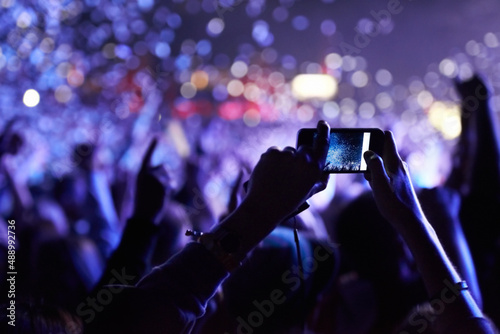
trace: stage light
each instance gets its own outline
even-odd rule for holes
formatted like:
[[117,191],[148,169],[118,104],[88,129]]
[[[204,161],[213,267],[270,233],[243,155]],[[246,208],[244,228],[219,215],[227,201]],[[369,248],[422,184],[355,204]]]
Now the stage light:
[[358,71],[354,72],[351,78],[352,85],[358,88],[360,88],[365,87],[368,83],[369,79],[367,74],[363,71]]
[[36,90],[32,89],[28,89],[24,94],[23,98],[23,102],[26,106],[30,107],[34,107],[39,104],[40,100],[40,96],[38,92]]
[[261,119],[260,114],[256,109],[249,109],[244,113],[243,118],[244,123],[249,127],[253,127],[257,126],[260,123]]
[[232,75],[237,78],[241,78],[245,76],[246,75],[248,71],[248,67],[247,64],[242,61],[237,61],[233,63],[230,70]]
[[300,106],[297,110],[297,116],[298,120],[302,122],[302,123],[306,123],[312,120],[314,116],[315,112],[315,110],[309,105],[305,105],[307,104]]
[[191,83],[195,86],[197,90],[202,90],[206,88],[208,86],[209,82],[209,74],[202,70],[198,70],[194,72],[193,72],[191,76]]
[[434,101],[434,98],[430,92],[426,90],[422,90],[417,96],[417,101],[420,106],[424,109],[429,108]]
[[461,128],[460,107],[456,104],[438,101],[432,104],[429,110],[428,116],[429,120],[432,126],[442,133],[443,138],[449,140],[453,139],[459,136],[461,132]]
[[285,83],[285,77],[282,73],[278,72],[274,72],[270,74],[268,78],[269,83],[272,87],[277,88],[281,86]]
[[332,76],[324,74],[299,74],[292,81],[292,92],[295,98],[301,101],[312,99],[315,99],[325,101],[329,100],[334,97],[337,92],[338,86],[336,79]]
[[179,121],[171,121],[167,127],[167,132],[175,147],[178,153],[182,158],[187,158],[190,154],[190,148],[189,143],[186,137],[185,131],[183,130],[182,126]]
[[325,58],[325,63],[328,68],[334,70],[340,68],[342,65],[343,60],[341,56],[339,54],[335,53],[329,53]]
[[378,83],[383,86],[389,86],[392,82],[392,75],[388,70],[384,69],[381,69],[377,71],[375,75],[375,79],[377,82]]
[[340,108],[338,104],[336,102],[332,101],[327,101],[323,106],[322,111],[325,117],[329,119],[337,118],[340,112]]
[[376,111],[375,107],[372,103],[368,102],[363,102],[359,107],[359,116],[364,119],[370,119],[374,116]]
[[71,88],[66,85],[61,85],[57,87],[54,93],[55,98],[58,102],[62,103],[66,103],[70,101],[72,97],[72,92]]
[[220,18],[212,18],[207,25],[206,31],[208,35],[214,37],[219,35],[223,31],[225,26],[224,21]]
[[394,104],[394,103],[391,97],[388,93],[383,92],[378,94],[377,94],[375,98],[375,102],[378,108],[382,110],[386,110],[391,108]]
[[499,46],[499,42],[497,37],[494,33],[490,32],[489,32],[485,34],[484,38],[484,42],[488,48],[495,48]]
[[244,93],[243,93],[245,97],[248,101],[258,102],[258,101],[261,96],[261,89],[256,85],[252,83],[247,83],[245,86]]
[[183,84],[180,89],[180,92],[183,97],[187,99],[193,98],[196,94],[197,93],[197,89],[195,85],[194,86],[191,82],[187,82]]
[[230,81],[227,86],[227,90],[230,95],[236,97],[241,95],[242,94],[243,94],[245,88],[243,83],[239,80],[235,80],[237,79]]
[[24,11],[18,16],[16,23],[16,25],[20,28],[24,29],[29,27],[30,26],[32,22],[32,18],[30,14],[28,12]]
[[439,67],[440,72],[444,75],[450,78],[455,78],[458,72],[458,71],[456,63],[452,60],[445,58],[440,62]]

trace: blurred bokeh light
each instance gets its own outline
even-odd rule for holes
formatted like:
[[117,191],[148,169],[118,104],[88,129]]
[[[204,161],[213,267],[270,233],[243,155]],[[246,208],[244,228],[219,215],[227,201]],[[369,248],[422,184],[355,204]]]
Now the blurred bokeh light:
[[[460,116],[453,80],[465,80],[478,71],[495,86],[500,77],[498,32],[491,28],[496,22],[490,14],[500,12],[500,5],[489,2],[486,13],[476,15],[481,24],[458,26],[454,23],[477,20],[464,10],[473,1],[442,2],[442,6],[405,1],[401,13],[381,23],[369,15],[387,5],[386,1],[364,1],[357,6],[348,1],[247,1],[175,0],[171,2],[90,0],[44,1],[0,0],[0,128],[16,116],[27,126],[25,158],[38,148],[46,153],[37,156],[39,169],[31,171],[32,183],[40,179],[40,173],[50,173],[57,177],[72,170],[67,158],[74,144],[84,141],[105,145],[102,161],[133,169],[136,164],[127,145],[132,137],[138,141],[154,133],[163,134],[166,144],[175,147],[176,156],[167,148],[162,161],[173,168],[199,145],[206,147],[217,136],[212,154],[227,154],[229,149],[249,164],[253,164],[267,145],[294,145],[296,130],[312,126],[320,119],[327,119],[333,127],[376,127],[394,130],[403,150],[413,153],[411,161],[417,165],[436,156],[436,148],[449,155],[461,131]],[[492,109],[500,111],[500,99],[494,91]],[[454,20],[458,12],[465,20]]]

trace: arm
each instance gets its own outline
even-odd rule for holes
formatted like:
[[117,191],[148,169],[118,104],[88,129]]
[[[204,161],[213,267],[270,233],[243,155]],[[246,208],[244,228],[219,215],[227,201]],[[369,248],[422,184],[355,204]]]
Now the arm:
[[[132,289],[125,293],[120,294],[120,303],[113,302],[105,311],[98,314],[98,321],[89,323],[95,333],[104,332],[105,329],[121,327],[123,333],[131,333],[140,328],[142,332],[155,333],[163,333],[167,327],[170,333],[188,332],[195,320],[203,314],[206,304],[224,279],[228,276],[228,268],[212,250],[204,244],[190,243],[180,252],[146,276]],[[224,229],[236,235],[240,245],[232,255],[238,261],[242,260],[248,252],[266,236],[285,218],[297,209],[306,199],[324,188],[327,180],[323,172],[328,146],[329,125],[321,121],[318,125],[319,134],[313,147],[301,147],[297,150],[290,147],[280,150],[272,147],[262,155],[250,178],[247,196],[239,207],[209,232],[215,234]]]
[[497,193],[500,188],[500,171],[498,161],[500,161],[500,152],[495,124],[496,122],[490,109],[488,103],[490,92],[480,77],[475,76],[468,81],[457,84],[457,88],[462,98],[462,109],[463,117],[471,118],[472,122],[469,126],[473,136],[472,145],[471,169],[470,182],[470,191],[482,194],[493,191]]
[[122,270],[134,278],[127,281],[130,286],[137,283],[142,276],[144,276],[149,265],[151,254],[156,241],[158,228],[157,224],[167,196],[168,182],[168,176],[162,166],[152,167],[151,160],[157,141],[153,140],[150,144],[144,156],[136,181],[136,193],[132,217],[128,220],[119,245],[108,260],[105,270],[100,280],[94,288],[94,294],[105,286],[113,282],[117,272]]
[[[475,318],[483,318],[483,314],[468,290],[458,290],[454,285],[462,280],[450,261],[441,244],[433,228],[422,211],[411,182],[406,164],[400,158],[391,132],[386,132],[384,152],[383,158],[370,151],[366,152],[365,156],[369,169],[365,175],[371,186],[378,207],[381,213],[398,231],[406,242],[413,254],[422,277],[428,294],[432,299],[431,303],[438,315],[435,324],[439,333],[451,333],[450,328],[459,322]],[[493,333],[479,328],[475,331],[468,330],[467,333]],[[436,296],[447,303],[438,303]],[[438,310],[436,305],[445,305]]]
[[461,202],[458,192],[446,187],[440,187],[431,189],[423,189],[419,194],[419,200],[426,215],[436,232],[442,245],[451,261],[455,265],[457,270],[468,285],[471,293],[479,307],[482,308],[482,298],[481,293],[477,279],[475,267],[465,235],[459,217],[459,213]]

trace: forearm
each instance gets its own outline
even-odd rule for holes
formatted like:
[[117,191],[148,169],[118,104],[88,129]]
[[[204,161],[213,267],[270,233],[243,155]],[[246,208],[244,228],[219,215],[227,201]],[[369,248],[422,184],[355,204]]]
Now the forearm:
[[471,190],[481,192],[500,188],[500,172],[498,164],[500,157],[500,153],[497,135],[496,136],[495,121],[486,99],[479,103],[475,116],[475,131],[476,137],[475,150],[475,156],[473,160],[472,171]]
[[127,284],[132,285],[138,282],[146,273],[149,264],[151,253],[157,238],[156,233],[158,228],[151,222],[138,218],[133,217],[128,220],[119,245],[109,258],[105,269],[99,281],[94,288],[96,292],[104,286],[113,282],[113,278],[116,276],[116,272],[124,271],[128,276],[134,278],[127,281]]
[[426,219],[409,218],[405,224],[400,224],[400,232],[413,254],[430,298],[431,298],[431,304],[439,315],[436,323],[439,328],[448,328],[455,320],[475,317],[483,317],[482,313],[468,290],[459,290],[453,287],[455,283],[462,281],[462,279],[453,266],[441,245],[434,230],[430,224]]
[[162,265],[156,268],[146,276],[135,286],[124,287],[120,286],[109,287],[108,290],[114,293],[112,302],[96,312],[91,312],[87,309],[80,309],[76,312],[82,316],[89,333],[121,333],[125,334],[146,333],[154,334],[167,333],[189,333],[196,320],[204,314],[207,302],[212,298],[220,284],[228,275],[225,269],[205,247],[197,243],[190,243],[182,250]]
[[460,275],[467,283],[469,287],[469,290],[476,301],[478,307],[482,309],[482,298],[476,274],[476,270],[468,244],[458,217],[442,218],[438,220],[432,220],[429,218],[433,227],[438,235],[439,239],[449,258]]
[[164,264],[154,269],[137,284],[137,288],[158,292],[158,298],[165,298],[165,302],[169,302],[175,305],[184,313],[189,315],[188,318],[193,320],[203,315],[208,300],[212,298],[219,286],[228,275],[224,267],[203,245],[194,242],[189,244],[181,251],[175,255]]
[[271,209],[267,210],[265,206],[252,200],[244,200],[236,210],[230,214],[219,224],[215,226],[211,231],[214,232],[222,228],[226,229],[236,234],[240,242],[239,252],[236,256],[240,259],[242,259],[263,239],[273,230],[284,217]]

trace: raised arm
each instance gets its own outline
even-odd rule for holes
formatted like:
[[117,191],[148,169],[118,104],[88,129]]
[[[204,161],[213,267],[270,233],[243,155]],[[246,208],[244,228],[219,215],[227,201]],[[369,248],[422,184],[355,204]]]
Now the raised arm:
[[117,272],[127,273],[128,277],[134,277],[127,281],[127,285],[133,285],[139,281],[141,277],[145,275],[150,263],[150,259],[157,237],[158,223],[162,209],[164,205],[168,190],[168,177],[165,170],[162,166],[151,166],[151,158],[158,141],[153,138],[144,156],[136,181],[136,189],[134,205],[132,216],[128,220],[122,235],[121,241],[108,260],[106,267],[99,281],[94,288],[92,294],[96,294],[100,290],[106,285],[118,282],[116,279]]
[[88,329],[93,333],[105,333],[109,332],[132,333],[140,332],[157,333],[188,333],[195,320],[203,315],[207,303],[222,282],[245,256],[284,219],[292,213],[306,200],[315,193],[325,188],[328,176],[323,173],[329,141],[329,125],[325,122],[318,122],[318,137],[313,147],[286,148],[282,150],[271,148],[261,156],[250,178],[247,195],[241,204],[218,225],[209,232],[201,236],[199,242],[188,244],[183,250],[147,275],[133,288],[123,290],[103,312],[97,314],[96,321],[89,322]]
[[494,192],[496,196],[500,191],[500,150],[498,141],[495,117],[489,107],[490,92],[480,76],[475,76],[468,81],[457,83],[456,87],[462,98],[462,111],[463,115],[462,119],[466,118],[470,118],[466,123],[471,123],[468,130],[472,132],[469,136],[469,147],[472,151],[472,156],[469,157],[471,162],[470,179],[470,191],[481,194]]
[[423,279],[431,303],[437,316],[434,325],[438,333],[469,333],[493,333],[493,328],[484,319],[481,311],[449,259],[440,242],[433,228],[424,215],[413,188],[406,163],[402,161],[398,153],[392,133],[386,132],[383,158],[370,151],[366,152],[364,157],[367,162],[369,169],[365,176],[370,184],[378,207],[381,213],[399,232],[411,250]]

